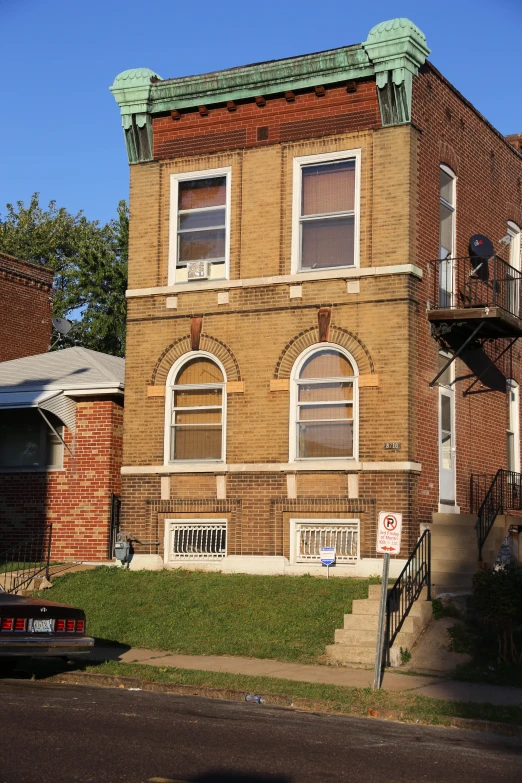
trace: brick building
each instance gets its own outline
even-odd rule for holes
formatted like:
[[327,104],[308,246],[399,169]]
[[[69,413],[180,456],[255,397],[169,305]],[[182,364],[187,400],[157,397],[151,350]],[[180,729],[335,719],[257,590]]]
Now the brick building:
[[[227,570],[298,573],[319,571],[319,546],[333,542],[337,549],[337,574],[360,575],[381,571],[374,553],[378,511],[402,511],[405,527],[403,554],[410,552],[423,526],[452,533],[464,522],[473,531],[478,493],[483,498],[499,468],[520,472],[519,354],[516,340],[522,333],[519,297],[522,157],[428,61],[425,35],[407,19],[397,19],[374,27],[364,43],[325,52],[166,81],[146,68],[120,73],[111,89],[120,107],[130,167],[130,239],[125,433],[122,484],[124,527],[161,545],[136,551],[144,566],[184,565]],[[470,237],[480,234],[493,240],[489,256],[478,262],[485,240],[470,249]],[[442,547],[438,560],[458,557]],[[392,561],[395,574],[405,560]]]
[[0,362],[40,353],[48,350],[51,338],[52,322],[52,293],[53,275],[52,271],[44,267],[6,255],[0,251]]
[[76,347],[0,363],[0,552],[33,536],[39,542],[44,526],[53,523],[51,558],[56,561],[106,561],[113,556],[109,545],[112,495],[120,495],[123,429],[124,359]]

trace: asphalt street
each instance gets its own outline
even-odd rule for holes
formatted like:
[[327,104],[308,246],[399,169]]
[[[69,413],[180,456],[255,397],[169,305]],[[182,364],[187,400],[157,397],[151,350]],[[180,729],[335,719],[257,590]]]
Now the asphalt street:
[[403,783],[476,783],[480,781],[519,783],[522,778],[522,741],[493,735],[318,714],[309,714],[249,704],[137,691],[59,685],[26,681],[0,680],[0,783],[72,783],[76,781],[114,783],[167,783],[171,781],[277,783],[336,781]]

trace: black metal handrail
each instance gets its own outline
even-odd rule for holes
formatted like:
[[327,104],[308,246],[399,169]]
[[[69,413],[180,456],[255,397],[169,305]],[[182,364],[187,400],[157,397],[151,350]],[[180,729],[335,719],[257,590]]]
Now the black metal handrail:
[[488,259],[479,259],[475,257],[461,257],[431,261],[434,270],[433,281],[433,299],[430,308],[435,310],[498,307],[518,318],[522,318],[521,285],[522,273],[501,258],[496,255]]
[[469,506],[471,514],[477,514],[493,481],[494,481],[496,474],[493,473],[489,474],[471,474],[470,479],[470,485]]
[[420,595],[423,588],[427,587],[427,600],[431,600],[431,533],[427,528],[420,537],[407,562],[393,586],[388,592],[386,610],[386,627],[385,646],[387,665],[389,665],[389,656],[390,650],[408,615],[414,603]]
[[23,587],[27,585],[36,577],[42,574],[49,580],[49,571],[52,536],[52,523],[37,531],[30,537],[8,549],[0,554],[0,592],[15,593]]
[[493,479],[477,512],[478,518],[475,528],[477,533],[479,556],[479,561],[482,562],[482,554],[484,545],[497,517],[508,510],[522,511],[522,474],[517,472],[499,469]]

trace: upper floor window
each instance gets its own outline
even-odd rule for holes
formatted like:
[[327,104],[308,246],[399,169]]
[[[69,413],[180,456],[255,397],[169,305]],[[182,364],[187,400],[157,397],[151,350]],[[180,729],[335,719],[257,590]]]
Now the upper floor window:
[[166,405],[166,462],[187,461],[224,460],[225,429],[224,424],[225,400],[225,384],[224,371],[212,357],[204,353],[190,354],[172,368],[168,381]]
[[222,279],[228,276],[229,251],[230,201],[230,168],[171,175],[170,269],[169,284],[209,279]]
[[294,180],[292,272],[334,268],[359,265],[359,210],[360,150],[294,158]]
[[521,230],[519,226],[513,222],[508,221],[508,236],[510,237],[509,252],[509,263],[510,267],[507,271],[507,309],[515,315],[520,316],[520,283],[521,261]]
[[452,301],[454,268],[451,259],[455,257],[456,202],[456,181],[454,173],[446,165],[440,165],[439,230],[439,307],[450,307]]
[[520,419],[519,415],[520,403],[519,384],[510,378],[507,382],[508,410],[507,447],[507,470],[520,473]]
[[344,459],[356,457],[357,427],[357,369],[354,361],[348,353],[336,346],[325,345],[306,352],[298,361],[294,368],[294,375],[290,441],[290,461],[297,459]]

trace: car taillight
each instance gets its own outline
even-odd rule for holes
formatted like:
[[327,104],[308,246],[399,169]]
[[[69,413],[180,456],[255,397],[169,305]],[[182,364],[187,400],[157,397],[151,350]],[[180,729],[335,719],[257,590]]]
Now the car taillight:
[[12,618],[2,618],[0,624],[0,630],[5,631],[9,631],[13,630],[14,619]]
[[74,619],[70,619],[66,620],[66,631],[69,632],[74,632],[75,628],[75,623]]
[[57,619],[56,622],[55,627],[55,631],[60,632],[64,632],[65,630],[65,620],[63,619]]
[[15,618],[14,625],[14,630],[17,631],[24,631],[26,627],[26,622],[25,618]]
[[78,632],[82,632],[82,634],[85,630],[85,621],[83,620],[77,620],[76,625],[76,631]]

